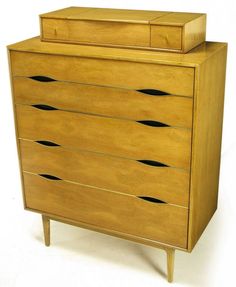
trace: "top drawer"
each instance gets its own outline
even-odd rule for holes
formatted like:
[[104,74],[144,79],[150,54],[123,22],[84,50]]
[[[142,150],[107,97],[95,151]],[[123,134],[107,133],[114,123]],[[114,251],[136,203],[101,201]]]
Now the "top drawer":
[[11,63],[13,76],[23,76],[27,77],[40,76],[51,78],[50,79],[44,78],[44,80],[52,80],[65,81],[89,84],[135,89],[152,89],[169,94],[186,96],[190,97],[193,96],[194,68],[144,63],[123,61],[86,58],[70,56],[41,54],[25,52],[11,51]]

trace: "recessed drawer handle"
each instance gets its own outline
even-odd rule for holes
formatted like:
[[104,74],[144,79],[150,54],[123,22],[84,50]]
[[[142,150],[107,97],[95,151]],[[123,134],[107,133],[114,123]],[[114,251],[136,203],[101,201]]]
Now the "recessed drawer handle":
[[153,89],[141,89],[136,91],[153,96],[163,96],[170,95],[169,93],[159,90]]
[[138,198],[151,202],[156,203],[166,204],[167,203],[163,201],[156,198],[145,196],[138,196]]
[[45,110],[59,110],[57,108],[47,105],[41,104],[37,104],[35,105],[31,105],[34,107],[38,109]]
[[38,141],[34,141],[42,145],[54,147],[52,146],[60,146],[60,145],[53,142],[40,140]]
[[163,163],[157,161],[149,160],[136,160],[139,162],[147,165],[159,167],[169,167],[169,166]]
[[138,121],[136,122],[140,123],[144,125],[155,127],[168,127],[170,126],[166,124],[161,122],[148,120],[140,120],[142,121]]
[[61,180],[61,178],[58,178],[58,177],[47,174],[39,174],[39,176],[43,177],[50,180]]
[[54,79],[49,77],[43,76],[31,76],[33,77],[28,77],[36,81],[45,82],[52,82],[57,80]]

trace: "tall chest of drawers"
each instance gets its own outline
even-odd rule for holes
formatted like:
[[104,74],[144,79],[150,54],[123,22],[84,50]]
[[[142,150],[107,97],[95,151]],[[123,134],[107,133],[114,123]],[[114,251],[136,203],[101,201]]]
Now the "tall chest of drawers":
[[173,258],[175,248],[191,252],[215,211],[217,207],[218,179],[219,173],[225,73],[227,45],[223,43],[205,43],[186,54],[178,54],[148,51],[41,42],[37,37],[9,46],[9,50],[17,140],[21,170],[25,208],[43,214],[43,219],[46,245],[50,244],[49,229],[49,219],[56,220],[161,248],[167,251],[168,259],[168,280],[171,281],[173,276]]

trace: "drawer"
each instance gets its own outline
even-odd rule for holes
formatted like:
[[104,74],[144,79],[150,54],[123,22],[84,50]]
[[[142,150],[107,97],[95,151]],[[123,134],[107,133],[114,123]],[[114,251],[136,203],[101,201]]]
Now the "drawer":
[[36,142],[25,140],[20,140],[20,152],[22,160],[22,167],[24,171],[31,172],[37,174],[46,174],[53,175],[61,179],[110,190],[122,193],[139,196],[146,196],[158,199],[168,203],[187,207],[189,196],[189,174],[187,171],[175,168],[153,166],[152,163],[146,162],[147,163],[97,153],[78,150],[72,150],[59,146],[52,145],[52,143],[44,141]]
[[150,28],[148,25],[123,23],[122,22],[90,21],[83,21],[56,19],[42,19],[42,30],[43,32],[42,37],[44,41],[66,42],[73,43],[79,43],[96,44],[100,45],[107,44],[117,45],[136,46],[149,47],[150,43]]
[[154,19],[151,23],[150,39],[151,39],[150,47],[157,47],[168,50],[169,49],[173,49],[180,52],[187,52],[192,49],[201,44],[205,41],[206,27],[206,15],[202,14],[190,13],[170,13],[160,18]]
[[100,9],[71,7],[67,9],[63,9],[64,13],[56,11],[40,15],[41,25],[41,39],[44,41],[51,41],[71,43],[88,43],[98,45],[111,44],[111,46],[117,45],[128,46],[133,46],[150,47],[150,28],[149,21],[167,14],[167,12],[153,11],[138,11],[114,9]]
[[27,77],[42,76],[41,80],[48,81],[52,80],[76,82],[87,84],[91,84],[134,89],[136,90],[143,89],[155,89],[168,94],[187,96],[193,96],[194,68],[154,64],[150,63],[143,63],[115,60],[111,60],[58,55],[53,55],[25,52],[11,51],[11,59],[13,76],[23,76]]
[[130,234],[181,247],[186,249],[187,239],[187,231],[188,209],[161,203],[151,202],[135,196],[130,196],[118,194],[108,191],[97,190],[97,188],[87,187],[59,180],[49,180],[37,175],[24,173],[24,189],[26,201],[26,207],[53,215],[61,216],[65,218],[94,225],[99,227]]
[[184,47],[182,47],[183,37],[182,32],[183,34],[183,27],[155,25],[151,25],[151,47],[158,47],[164,49],[173,49],[180,50]]
[[46,106],[37,106],[37,107],[22,105],[16,105],[19,138],[35,140],[46,140],[51,141],[63,146],[104,153],[127,158],[157,161],[156,165],[166,165],[172,167],[176,167],[189,169],[190,161],[191,130],[183,128],[175,128],[161,125],[161,123],[149,121],[139,122],[130,120],[126,120],[69,112],[58,110],[41,110]]
[[51,82],[43,82],[24,77],[13,77],[15,103],[32,104],[46,104],[63,110],[78,111],[89,113],[121,118],[125,118],[135,120],[152,120],[162,122],[172,126],[186,127],[191,128],[192,122],[192,98],[169,95],[153,94],[156,91],[140,91],[129,89],[108,87],[66,82],[55,81]]

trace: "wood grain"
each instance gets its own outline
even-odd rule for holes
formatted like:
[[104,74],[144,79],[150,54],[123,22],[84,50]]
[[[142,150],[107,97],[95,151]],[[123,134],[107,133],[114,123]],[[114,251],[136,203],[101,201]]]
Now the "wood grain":
[[68,7],[61,9],[51,12],[44,13],[40,15],[40,18],[53,18],[58,19],[62,18],[69,19],[73,19],[73,17],[77,18],[77,17],[83,13],[84,13],[91,9],[91,7]]
[[70,57],[32,53],[11,52],[12,64],[12,71],[14,76],[23,76],[27,77],[36,76],[46,76],[61,81],[66,81],[115,87],[136,89],[157,89],[174,95],[191,96],[193,93],[193,85],[194,69],[182,67],[174,67],[166,65],[160,65],[140,63],[132,63],[124,61],[117,61],[97,59],[92,59],[76,57]]
[[98,114],[113,117],[136,120],[153,120],[162,122],[172,126],[192,128],[192,98],[173,96],[152,96],[135,90],[89,85],[75,83],[59,82],[40,82],[24,77],[15,77],[13,80],[15,91],[14,95],[16,103],[26,104],[30,105],[37,104],[44,104],[56,107],[60,109],[72,111],[78,111],[86,113]]
[[121,23],[122,22],[92,21],[81,20],[79,21],[75,20],[53,19],[42,19],[42,39],[45,41],[50,41],[50,40],[74,43],[79,43],[83,42],[91,44],[95,43],[104,44],[122,45],[141,46],[149,46],[150,38],[150,29],[148,25],[137,24]]
[[167,257],[167,277],[169,283],[173,282],[174,268],[174,262],[175,254],[175,250],[170,248],[171,249],[166,249]]
[[43,215],[42,216],[43,229],[44,235],[44,241],[46,246],[50,246],[50,220],[47,216]]
[[104,8],[96,8],[90,7],[92,8],[80,7],[69,7],[67,8],[39,15],[41,18],[52,19],[69,19],[80,20],[78,19],[97,21],[119,22],[130,23],[141,23],[148,24],[151,19],[156,19],[170,13],[170,12],[159,11],[141,10],[118,9]]
[[116,194],[109,192],[81,186],[63,181],[50,181],[39,176],[24,173],[26,199],[27,207],[39,210],[52,214],[64,216],[68,218],[102,227],[152,239],[175,245],[181,247],[186,247],[187,239],[187,218],[188,210],[184,208],[172,206],[164,204],[151,203],[141,199],[124,195]]
[[[195,20],[204,15],[205,16],[207,15],[199,13],[180,12],[174,12],[163,15],[161,18],[154,19],[149,22],[153,25],[163,25],[176,27],[177,26],[183,27],[184,26],[190,22],[191,22]],[[196,27],[198,27],[198,24],[196,24]]]
[[[14,78],[14,99],[25,105],[16,105],[16,120],[20,135],[35,140],[51,140],[63,145],[62,149],[72,153],[90,154],[90,151],[80,150],[86,148],[93,150],[91,154],[105,158],[108,164],[110,157],[119,157],[119,167],[126,161],[136,165],[132,168],[140,170],[135,160],[142,158],[169,162],[183,168],[191,166],[190,209],[179,222],[181,233],[176,240],[167,229],[162,233],[162,226],[153,228],[155,236],[151,236],[148,232],[143,234],[140,225],[137,232],[129,233],[128,228],[116,230],[112,229],[109,224],[101,226],[92,222],[85,222],[67,213],[53,214],[49,207],[43,212],[47,199],[40,184],[29,180],[25,189],[28,203],[27,208],[67,222],[152,245],[162,244],[191,251],[196,243],[217,207],[217,198],[222,120],[226,51],[226,45],[222,43],[205,43],[185,55],[135,50],[74,45],[43,43],[37,37],[9,46],[12,64],[12,74]],[[190,129],[183,129],[186,116],[178,118],[171,115],[172,102],[166,102],[166,119],[160,111],[160,119],[165,119],[171,123],[177,122],[183,128],[168,128],[160,133],[160,128],[155,130],[154,137],[149,136],[154,128],[143,126],[135,122],[139,113],[138,106],[134,105],[136,96],[140,105],[148,107],[153,104],[144,101],[142,96],[134,90],[146,88],[160,89],[173,95],[178,95],[191,101],[193,96],[193,137]],[[92,87],[88,95],[93,95],[98,103],[101,89],[109,90],[109,95],[120,103],[128,101],[127,107],[134,106],[129,119],[111,119],[105,117],[125,117],[121,110],[117,109],[111,114],[107,111],[115,108],[103,99],[103,106],[108,105],[102,112],[106,116],[88,115],[76,112],[58,111],[50,112],[40,111],[26,105],[33,104],[31,91],[35,90],[35,99],[40,101],[44,98],[39,95],[41,87],[44,94],[53,90],[53,85],[60,85],[62,91],[58,100],[58,108],[70,110],[76,98],[66,103],[66,92],[71,93],[78,90],[81,94],[85,85]],[[34,83],[25,77],[36,75],[48,76],[60,81],[48,84]],[[63,207],[61,193],[54,194],[48,191],[50,202],[57,202],[56,211]],[[83,109],[88,113],[100,113],[100,106],[90,108],[84,99]],[[44,104],[53,104],[60,89],[59,86],[51,97],[47,95]],[[172,213],[168,209],[165,213],[166,226],[172,228]],[[130,194],[114,194],[117,196],[132,198],[136,202],[131,204],[135,207],[138,200],[132,190]],[[153,109],[141,111],[142,117],[158,116]],[[164,206],[170,208],[178,208],[172,205],[176,197],[167,200],[171,203]],[[73,193],[71,202],[77,193],[72,188],[66,189]],[[175,102],[176,114],[180,114],[177,102]],[[74,186],[88,189],[92,188],[70,183]],[[28,93],[23,88],[24,83],[29,86]],[[109,192],[114,196],[113,192],[97,189],[96,192]],[[52,171],[61,172],[59,168],[55,169],[51,163]],[[94,201],[95,205],[102,207],[101,202]],[[27,164],[33,168],[28,155]],[[52,182],[39,177],[47,184]],[[60,155],[56,154],[55,161],[60,159]],[[167,96],[168,101],[177,98]],[[104,127],[102,134],[98,127]],[[106,172],[104,165],[100,172]],[[117,88],[121,98],[117,98]],[[126,176],[129,172],[122,168]],[[70,184],[60,180],[60,184]],[[159,102],[160,108],[164,110],[163,105]],[[31,197],[31,190],[36,190]],[[178,207],[181,211],[187,208]],[[179,102],[179,107],[185,104]],[[105,151],[111,155],[105,156]],[[56,112],[61,116],[55,117]],[[167,106],[171,106],[169,112]],[[172,174],[169,180],[173,180]]]
[[[171,66],[186,67],[192,68],[197,66],[205,62],[205,60],[220,49],[224,43],[210,42],[205,42],[191,51],[191,53],[182,54],[153,51],[144,51],[137,49],[127,49],[99,47],[100,46],[71,45],[60,43],[54,43],[42,42],[39,37],[35,37],[8,46],[13,63],[15,60],[14,51],[52,55],[60,55],[74,57],[108,60],[123,61],[131,63],[146,63]],[[176,84],[182,84],[180,79]],[[183,73],[187,73],[186,69]],[[192,72],[194,72],[193,68]]]
[[109,154],[128,158],[153,160],[161,162],[169,166],[183,168],[188,170],[190,166],[190,156],[191,130],[179,128],[163,127],[156,127],[148,126],[132,121],[116,119],[78,113],[67,112],[58,110],[50,111],[40,110],[30,106],[16,105],[19,134],[20,138],[35,140],[48,140],[64,146]]
[[185,171],[177,169],[162,167],[157,167],[146,165],[136,161],[119,158],[91,152],[71,150],[63,147],[50,147],[26,140],[20,140],[20,146],[22,157],[23,170],[37,174],[51,174],[62,179],[106,189],[138,196],[148,196],[160,199],[168,203],[188,207],[189,195],[189,173]]
[[12,68],[12,64],[10,54],[9,50],[7,54],[8,58],[8,61],[10,77],[10,81],[11,95],[12,105],[14,120],[15,141],[17,150],[18,159],[18,163],[20,175],[21,185],[21,194],[22,194],[24,209],[26,205],[26,203],[24,189],[24,182],[22,168],[22,164],[20,150],[18,136],[18,130],[16,113],[15,108],[14,96],[15,92],[13,83]]
[[164,49],[175,49],[180,51],[182,48],[182,35],[183,29],[182,27],[178,27],[158,25],[151,25],[151,47],[158,47]]
[[206,15],[204,14],[199,17],[199,18],[194,20],[194,21],[187,22],[184,28],[183,43],[183,50],[185,51],[189,51],[201,43],[202,43],[205,41],[206,35]]
[[[50,220],[54,220],[65,224],[69,224],[75,226],[97,232],[100,232],[107,235],[112,236],[139,243],[139,244],[143,244],[157,248],[164,250],[171,248],[177,250],[183,251],[187,251],[186,248],[182,248],[177,246],[175,246],[161,242],[135,235],[125,233],[120,231],[112,230],[102,227],[93,225],[93,224],[82,222],[66,218],[62,216],[54,215],[44,212],[44,214],[48,216]],[[39,210],[27,207],[26,210],[41,214],[42,212]]]
[[[201,44],[205,39],[206,27],[199,19],[206,14],[194,13],[172,12],[152,11],[97,8],[85,8],[77,7],[71,8],[68,8],[41,15],[41,40],[46,41],[87,44],[113,46],[122,46],[128,48],[155,49],[186,53],[189,49]],[[187,31],[189,32],[185,33],[185,29],[188,25]],[[188,45],[183,44],[187,41]],[[189,25],[190,21],[193,24]]]
[[217,207],[218,191],[221,145],[222,125],[225,79],[225,73],[227,46],[225,44],[221,50],[216,53],[205,62],[205,64],[201,65],[197,71],[196,93],[194,101],[193,139],[191,171],[191,185],[190,208],[189,247],[190,252],[192,250],[214,213]]
[[171,47],[185,53],[189,51],[204,42],[206,37],[206,14],[192,13],[178,13],[174,12],[163,16],[152,21],[151,22],[151,39],[154,46],[159,46],[167,49],[171,49]]

